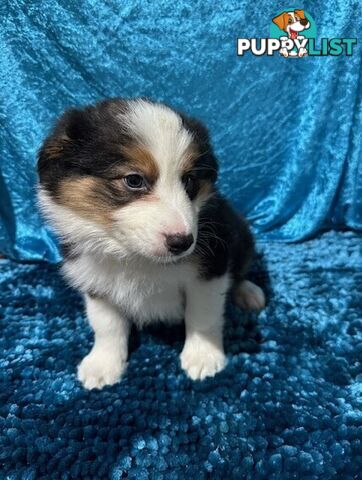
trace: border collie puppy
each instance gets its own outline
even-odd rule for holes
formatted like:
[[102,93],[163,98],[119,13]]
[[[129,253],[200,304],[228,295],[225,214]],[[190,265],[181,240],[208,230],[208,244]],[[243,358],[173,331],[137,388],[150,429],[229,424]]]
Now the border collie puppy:
[[264,307],[265,299],[262,289],[244,278],[254,252],[253,239],[247,224],[218,192],[215,186],[218,168],[207,131],[201,123],[175,111],[163,104],[144,99],[110,99],[82,109],[71,109],[62,116],[40,150],[38,164],[40,181],[39,198],[42,209],[60,236],[64,257],[63,272],[68,281],[84,295],[87,315],[95,335],[94,346],[78,367],[78,377],[86,389],[98,388],[118,382],[126,366],[128,351],[128,338],[132,321],[140,327],[155,321],[185,321],[186,337],[181,356],[181,365],[189,377],[194,380],[212,376],[224,368],[223,331],[224,304],[228,292],[232,290],[236,303],[245,308],[259,310]]

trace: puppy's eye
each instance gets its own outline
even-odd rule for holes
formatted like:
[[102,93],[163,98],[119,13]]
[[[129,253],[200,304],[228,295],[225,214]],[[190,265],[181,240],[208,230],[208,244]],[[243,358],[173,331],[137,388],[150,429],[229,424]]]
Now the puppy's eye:
[[196,193],[196,179],[190,174],[185,174],[182,178],[182,182],[184,186],[186,192],[192,200]]
[[133,190],[140,190],[146,188],[146,183],[144,179],[141,175],[135,174],[131,174],[126,176],[125,176],[123,180],[127,187]]
[[289,18],[288,22],[289,24],[293,23],[293,22],[292,18]]
[[185,174],[182,178],[182,183],[183,183],[186,190],[192,188],[194,182],[194,178],[189,174]]

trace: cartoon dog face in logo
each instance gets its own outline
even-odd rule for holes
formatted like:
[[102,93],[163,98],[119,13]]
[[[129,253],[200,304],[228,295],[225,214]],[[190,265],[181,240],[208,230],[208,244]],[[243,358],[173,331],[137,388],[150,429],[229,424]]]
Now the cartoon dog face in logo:
[[[309,21],[305,15],[304,10],[295,10],[293,11],[283,12],[277,16],[272,19],[273,23],[277,25],[279,28],[287,33],[289,39],[293,40],[297,39],[301,32],[311,27]],[[298,57],[304,56],[308,53],[305,48],[300,48],[298,52]],[[289,54],[287,49],[281,49],[280,53],[284,56],[295,56],[290,52]]]

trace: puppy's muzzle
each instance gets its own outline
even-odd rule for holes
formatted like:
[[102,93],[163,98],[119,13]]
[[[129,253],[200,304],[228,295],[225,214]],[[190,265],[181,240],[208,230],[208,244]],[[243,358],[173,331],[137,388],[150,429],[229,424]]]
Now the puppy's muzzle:
[[306,26],[308,23],[308,19],[306,18],[302,19],[300,19],[300,21],[301,25]]
[[181,234],[175,234],[173,235],[166,235],[166,244],[169,251],[174,255],[178,255],[184,252],[190,248],[194,241],[194,238],[192,234],[185,235]]

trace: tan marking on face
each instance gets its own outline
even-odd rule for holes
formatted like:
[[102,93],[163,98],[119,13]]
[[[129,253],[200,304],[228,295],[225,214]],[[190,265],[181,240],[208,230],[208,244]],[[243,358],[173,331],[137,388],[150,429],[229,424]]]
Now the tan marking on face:
[[121,153],[125,156],[128,161],[126,165],[121,167],[123,172],[126,168],[135,171],[144,175],[148,182],[152,185],[156,182],[159,176],[159,169],[156,161],[151,153],[145,147],[141,145],[134,144],[127,146],[121,146]]
[[212,188],[213,186],[211,181],[204,179],[200,181],[200,186],[198,192],[196,196],[200,199],[204,200],[204,201],[208,199],[208,198],[212,192]]
[[100,224],[104,226],[109,226],[112,221],[111,217],[112,203],[106,188],[104,180],[94,177],[80,177],[65,179],[60,185],[55,199],[62,205],[74,211],[81,216]]
[[189,173],[192,174],[194,171],[196,174],[196,180],[198,183],[198,189],[196,195],[197,199],[205,201],[209,197],[212,190],[212,182],[207,179],[197,179],[197,165],[195,169],[195,164],[200,157],[204,152],[200,152],[198,145],[192,142],[185,153],[184,160],[182,164],[183,170],[182,174],[185,175]]
[[136,202],[148,202],[146,203],[154,202],[158,202],[160,201],[160,197],[156,194],[152,193],[148,193],[148,194],[141,197],[136,200]]

